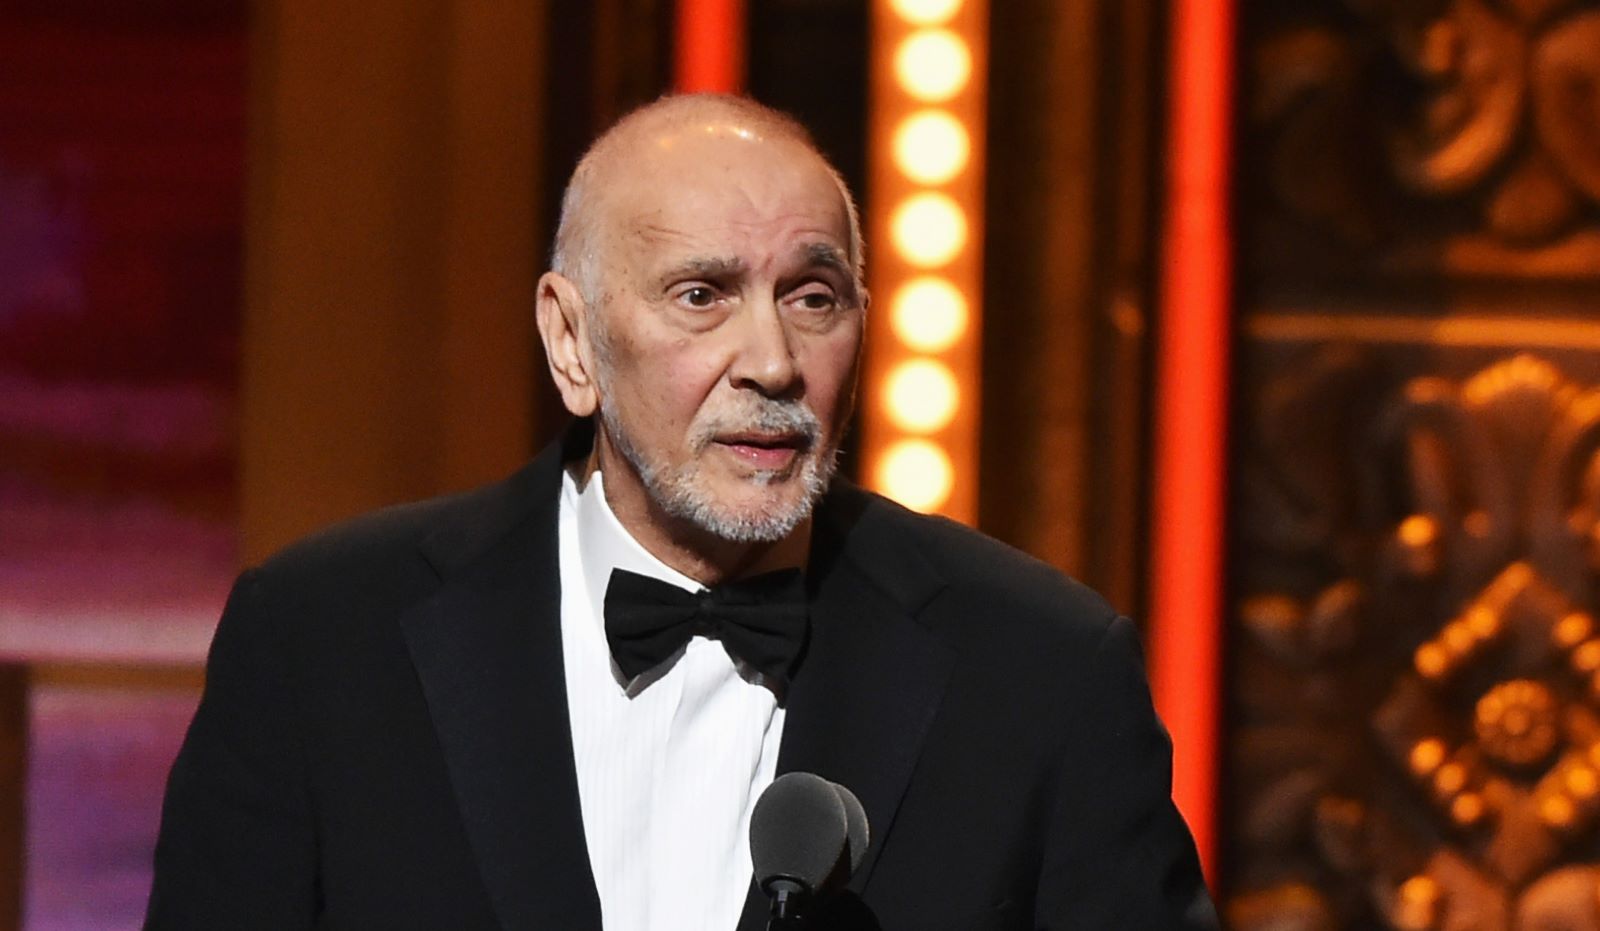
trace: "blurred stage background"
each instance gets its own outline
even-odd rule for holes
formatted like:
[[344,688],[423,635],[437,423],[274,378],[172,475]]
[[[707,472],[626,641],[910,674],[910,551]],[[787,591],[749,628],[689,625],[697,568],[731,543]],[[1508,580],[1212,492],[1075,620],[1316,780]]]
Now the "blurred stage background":
[[562,182],[588,139],[622,113],[670,88],[741,88],[802,118],[863,198],[874,305],[861,411],[846,463],[853,476],[914,506],[964,519],[1088,581],[1146,624],[1153,685],[1176,742],[1179,795],[1232,928],[1600,929],[1600,178],[1600,3],[1590,0],[472,0],[0,0],[0,929],[135,928],[142,912],[162,783],[195,702],[211,628],[235,571],[317,526],[372,507],[491,480],[511,471],[562,426],[531,327],[531,304]]

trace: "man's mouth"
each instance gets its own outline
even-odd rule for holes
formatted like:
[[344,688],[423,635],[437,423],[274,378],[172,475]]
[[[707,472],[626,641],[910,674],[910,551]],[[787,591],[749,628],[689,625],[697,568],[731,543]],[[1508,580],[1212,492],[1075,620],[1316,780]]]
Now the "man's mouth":
[[809,438],[802,434],[744,432],[720,436],[715,439],[715,444],[723,447],[743,461],[759,469],[774,470],[787,467],[797,455],[809,447]]

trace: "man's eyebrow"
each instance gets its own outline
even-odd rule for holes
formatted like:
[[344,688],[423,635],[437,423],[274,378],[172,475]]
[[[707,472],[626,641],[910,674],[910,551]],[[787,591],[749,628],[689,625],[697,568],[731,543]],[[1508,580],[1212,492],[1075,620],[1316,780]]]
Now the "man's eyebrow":
[[859,290],[860,285],[854,269],[847,256],[840,248],[828,243],[819,242],[810,244],[805,247],[808,268],[824,268],[833,272],[842,280],[845,299],[849,303],[853,304],[860,300]]
[[705,279],[709,281],[723,280],[740,276],[745,273],[747,266],[743,261],[735,258],[715,257],[692,257],[670,267],[658,277],[663,281],[669,281],[690,278]]
[[853,273],[846,255],[837,247],[828,243],[817,242],[809,244],[804,248],[808,265],[828,268],[848,277],[853,277]]

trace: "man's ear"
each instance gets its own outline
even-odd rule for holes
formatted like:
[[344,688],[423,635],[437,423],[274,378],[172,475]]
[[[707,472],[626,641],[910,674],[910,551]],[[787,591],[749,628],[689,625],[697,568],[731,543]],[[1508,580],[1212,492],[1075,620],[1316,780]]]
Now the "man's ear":
[[594,377],[585,316],[589,310],[573,282],[558,273],[547,272],[538,280],[536,302],[536,323],[546,354],[552,377],[568,411],[579,417],[591,416],[598,407],[599,397]]

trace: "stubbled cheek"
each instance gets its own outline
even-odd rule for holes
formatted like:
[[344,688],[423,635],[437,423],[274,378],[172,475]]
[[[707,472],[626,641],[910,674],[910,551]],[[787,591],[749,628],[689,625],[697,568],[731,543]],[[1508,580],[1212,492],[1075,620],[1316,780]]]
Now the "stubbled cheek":
[[662,369],[668,382],[669,390],[692,393],[697,389],[704,389],[715,383],[726,368],[726,354],[716,347],[691,339],[679,341],[661,354]]

